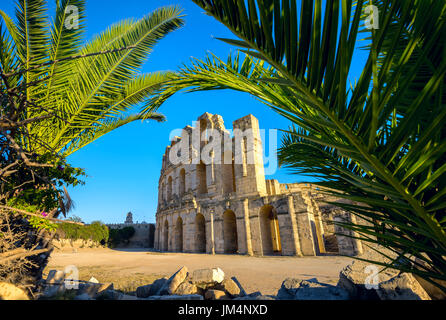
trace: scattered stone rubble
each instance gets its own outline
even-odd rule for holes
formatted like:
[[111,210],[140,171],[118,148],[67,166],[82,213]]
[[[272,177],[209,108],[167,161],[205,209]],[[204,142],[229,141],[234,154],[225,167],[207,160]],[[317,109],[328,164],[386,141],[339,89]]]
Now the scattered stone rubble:
[[[306,280],[293,278],[288,278],[284,280],[276,295],[263,295],[259,292],[247,294],[237,279],[226,277],[224,272],[219,268],[212,268],[189,271],[186,266],[180,269],[169,278],[159,278],[151,284],[138,287],[135,295],[124,294],[115,290],[112,283],[103,284],[94,278],[87,282],[80,282],[77,290],[71,290],[75,300],[93,300],[97,299],[110,300],[363,300],[367,299],[382,300],[430,300],[431,298],[412,274],[403,273],[390,269],[379,272],[378,281],[372,283],[372,287],[365,285],[369,272],[365,270],[370,264],[359,261],[355,261],[341,271],[339,282],[335,285],[321,283],[315,278]],[[45,282],[42,297],[48,299],[61,295],[69,291],[64,272],[51,270]]]

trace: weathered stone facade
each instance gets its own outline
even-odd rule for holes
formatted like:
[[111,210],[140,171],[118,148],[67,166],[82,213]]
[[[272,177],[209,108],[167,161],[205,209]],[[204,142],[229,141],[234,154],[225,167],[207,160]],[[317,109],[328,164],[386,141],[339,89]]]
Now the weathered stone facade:
[[155,224],[149,223],[133,223],[132,213],[129,212],[124,223],[118,224],[107,224],[108,229],[121,229],[125,227],[133,227],[135,230],[135,234],[129,239],[129,243],[125,247],[138,248],[154,248],[155,228]]
[[[173,164],[170,160],[169,154],[177,143],[187,143],[191,155],[200,154],[212,140],[201,139],[200,145],[194,145],[189,139],[194,133],[195,128],[188,126],[183,129],[183,136],[175,138],[167,148],[163,160],[159,186],[158,207],[156,217],[155,248],[161,251],[216,253],[235,253],[253,255],[269,255],[274,254],[303,256],[312,256],[325,253],[324,227],[329,225],[323,218],[317,201],[320,197],[316,189],[310,185],[298,184],[281,184],[276,180],[265,180],[262,147],[258,120],[251,114],[233,122],[233,129],[249,133],[242,139],[231,138],[225,127],[221,116],[204,113],[198,120],[200,137],[206,136],[205,129],[214,129],[222,134],[222,152],[218,156],[225,160],[216,165],[217,161],[206,164],[187,159],[179,164]],[[229,151],[224,142],[228,140],[232,142]],[[354,250],[348,249],[350,254],[357,254]],[[234,159],[243,159],[240,164]],[[211,158],[216,155],[211,150]]]

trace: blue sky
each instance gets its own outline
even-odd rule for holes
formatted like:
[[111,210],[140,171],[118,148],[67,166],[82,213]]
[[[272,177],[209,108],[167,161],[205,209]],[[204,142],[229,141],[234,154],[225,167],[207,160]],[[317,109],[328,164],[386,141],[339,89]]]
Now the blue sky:
[[[289,122],[249,95],[226,90],[201,93],[181,93],[171,98],[159,111],[167,117],[167,122],[161,123],[151,122],[147,123],[135,122],[119,129],[101,138],[69,157],[69,161],[72,165],[84,168],[89,176],[85,178],[86,185],[68,189],[76,207],[70,214],[79,216],[87,223],[98,219],[106,223],[118,223],[124,221],[127,212],[131,211],[135,221],[155,222],[155,216],[157,204],[158,183],[161,167],[161,160],[166,146],[169,142],[169,135],[172,130],[190,125],[204,112],[216,113],[222,115],[227,128],[232,128],[232,121],[251,113],[258,118],[262,129],[288,128]],[[235,49],[212,37],[220,37],[235,38],[222,24],[207,15],[190,0],[87,0],[86,41],[102,31],[110,25],[123,19],[132,17],[139,18],[161,6],[168,5],[178,5],[184,9],[186,23],[183,28],[169,35],[158,44],[145,65],[143,71],[174,70],[179,66],[190,61],[191,57],[204,58],[208,50],[225,59]],[[298,182],[309,179],[290,174],[286,169],[280,169],[272,176],[266,177],[278,179],[282,182]],[[14,0],[2,0],[1,9],[14,16]],[[364,56],[355,57],[355,70],[359,73],[363,64]],[[49,7],[54,9],[54,1],[50,0]]]

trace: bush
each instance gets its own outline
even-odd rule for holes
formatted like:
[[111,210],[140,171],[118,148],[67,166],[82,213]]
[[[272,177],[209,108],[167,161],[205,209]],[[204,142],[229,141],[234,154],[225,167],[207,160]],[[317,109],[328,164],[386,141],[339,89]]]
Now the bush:
[[135,233],[135,229],[133,227],[129,226],[121,229],[110,229],[109,240],[108,242],[110,247],[116,247],[120,244],[122,243],[124,244],[128,244],[129,240],[132,238]]
[[94,222],[89,225],[79,225],[67,223],[62,223],[58,225],[58,229],[57,231],[59,238],[69,239],[74,240],[82,239],[83,240],[90,240],[94,241],[103,245],[107,244],[109,237],[109,230],[107,226],[100,222]]

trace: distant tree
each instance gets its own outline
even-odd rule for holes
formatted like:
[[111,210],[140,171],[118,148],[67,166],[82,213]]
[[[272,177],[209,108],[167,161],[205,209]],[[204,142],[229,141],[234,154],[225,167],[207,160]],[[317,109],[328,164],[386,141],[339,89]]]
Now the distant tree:
[[82,220],[79,216],[73,215],[75,216],[70,217],[65,220],[73,222],[85,223]]

